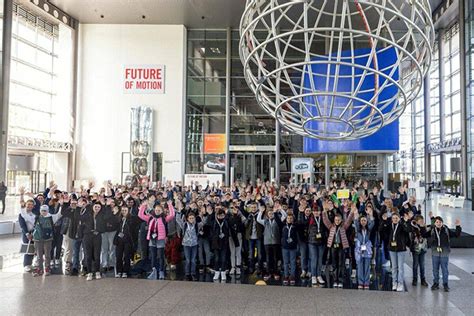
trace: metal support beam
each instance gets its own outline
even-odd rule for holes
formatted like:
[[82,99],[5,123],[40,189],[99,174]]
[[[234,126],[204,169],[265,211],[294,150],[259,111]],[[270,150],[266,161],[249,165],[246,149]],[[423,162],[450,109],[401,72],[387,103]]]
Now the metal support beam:
[[430,71],[424,80],[424,100],[423,98],[424,106],[424,165],[424,175],[425,183],[431,183],[431,155],[429,151],[428,145],[430,144],[431,136],[431,113],[430,108],[431,110],[430,95]]
[[328,187],[330,184],[330,168],[329,155],[327,154],[325,154],[325,185]]
[[[440,141],[442,144],[445,140],[445,78],[445,70],[444,72],[445,54],[444,44],[445,30],[441,28],[438,32],[438,50],[439,70],[438,68],[439,76],[439,102],[440,124]],[[442,153],[440,153],[440,161],[441,183],[441,187],[443,187],[442,183],[445,178],[445,155]]]
[[225,155],[226,163],[225,182],[226,186],[230,186],[230,126],[231,122],[230,122],[231,88],[231,48],[232,50],[231,41],[231,28],[227,28],[226,45],[226,96],[225,123],[226,145],[226,151]]
[[468,170],[468,155],[467,151],[468,143],[467,114],[467,106],[472,106],[467,103],[467,88],[468,78],[471,71],[466,72],[467,63],[466,62],[466,42],[471,44],[471,39],[468,41],[465,40],[465,35],[471,33],[466,31],[465,22],[465,11],[466,1],[460,1],[459,6],[459,22],[460,31],[459,41],[460,63],[460,74],[461,82],[460,89],[461,111],[461,138],[462,142],[461,147],[461,164],[462,168],[461,177],[462,177],[461,194],[467,197],[467,193],[471,188],[467,187],[469,183],[468,178],[469,175]]
[[275,123],[275,173],[275,183],[278,184],[280,183],[280,151],[281,129],[279,121],[276,118]]
[[9,102],[10,73],[11,59],[12,24],[13,14],[13,0],[3,0],[3,21],[2,50],[0,66],[0,130],[1,134],[0,137],[1,141],[0,152],[0,181],[6,181],[8,146],[8,124]]
[[68,155],[67,178],[67,187],[70,192],[73,188],[73,182],[76,177],[76,135],[77,135],[76,131],[78,112],[77,102],[78,98],[78,54],[79,48],[78,44],[79,32],[79,23],[75,22],[75,26],[72,31],[73,41],[73,67],[72,71],[73,75],[72,92],[72,142],[73,144],[71,152]]

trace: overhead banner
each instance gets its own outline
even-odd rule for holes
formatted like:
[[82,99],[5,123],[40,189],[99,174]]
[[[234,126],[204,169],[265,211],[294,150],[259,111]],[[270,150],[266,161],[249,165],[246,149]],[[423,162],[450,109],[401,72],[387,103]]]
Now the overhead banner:
[[207,154],[221,154],[226,152],[226,135],[224,134],[204,134],[204,153]]
[[123,90],[125,94],[164,94],[165,90],[165,65],[125,65],[123,71]]

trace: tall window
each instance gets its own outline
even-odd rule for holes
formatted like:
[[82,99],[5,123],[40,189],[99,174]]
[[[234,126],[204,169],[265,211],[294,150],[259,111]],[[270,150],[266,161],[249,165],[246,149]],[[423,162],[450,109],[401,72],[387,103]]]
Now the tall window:
[[66,142],[72,142],[72,135],[71,131],[72,121],[72,32],[67,26],[52,24],[32,14],[15,3],[14,8],[12,31],[12,48],[10,94],[9,129],[9,135]]
[[443,45],[445,50],[444,68],[445,72],[444,84],[445,84],[445,126],[445,134],[446,140],[461,137],[461,111],[460,88],[461,81],[460,74],[459,34],[459,25],[457,23],[446,32]]

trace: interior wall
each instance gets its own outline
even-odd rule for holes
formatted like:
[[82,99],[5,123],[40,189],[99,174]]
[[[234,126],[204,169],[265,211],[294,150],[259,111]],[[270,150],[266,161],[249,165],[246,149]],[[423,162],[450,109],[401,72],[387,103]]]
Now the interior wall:
[[[78,98],[79,114],[77,120],[78,133],[76,142],[77,156],[76,179],[89,179],[99,183],[109,179],[115,182],[121,182],[121,153],[130,151],[130,108],[134,106],[150,106],[154,111],[153,152],[163,152],[163,179],[180,181],[183,173],[183,124],[185,88],[185,58],[186,30],[183,25],[111,25],[81,24],[79,34],[79,63]],[[123,94],[122,70],[124,65],[151,65],[154,64],[165,65],[165,94]]]

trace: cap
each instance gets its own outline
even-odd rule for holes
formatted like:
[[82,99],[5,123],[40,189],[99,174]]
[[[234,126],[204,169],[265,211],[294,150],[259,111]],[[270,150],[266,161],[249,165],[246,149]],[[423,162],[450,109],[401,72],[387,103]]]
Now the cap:
[[49,212],[49,206],[47,205],[43,205],[40,207],[40,211],[44,211]]

